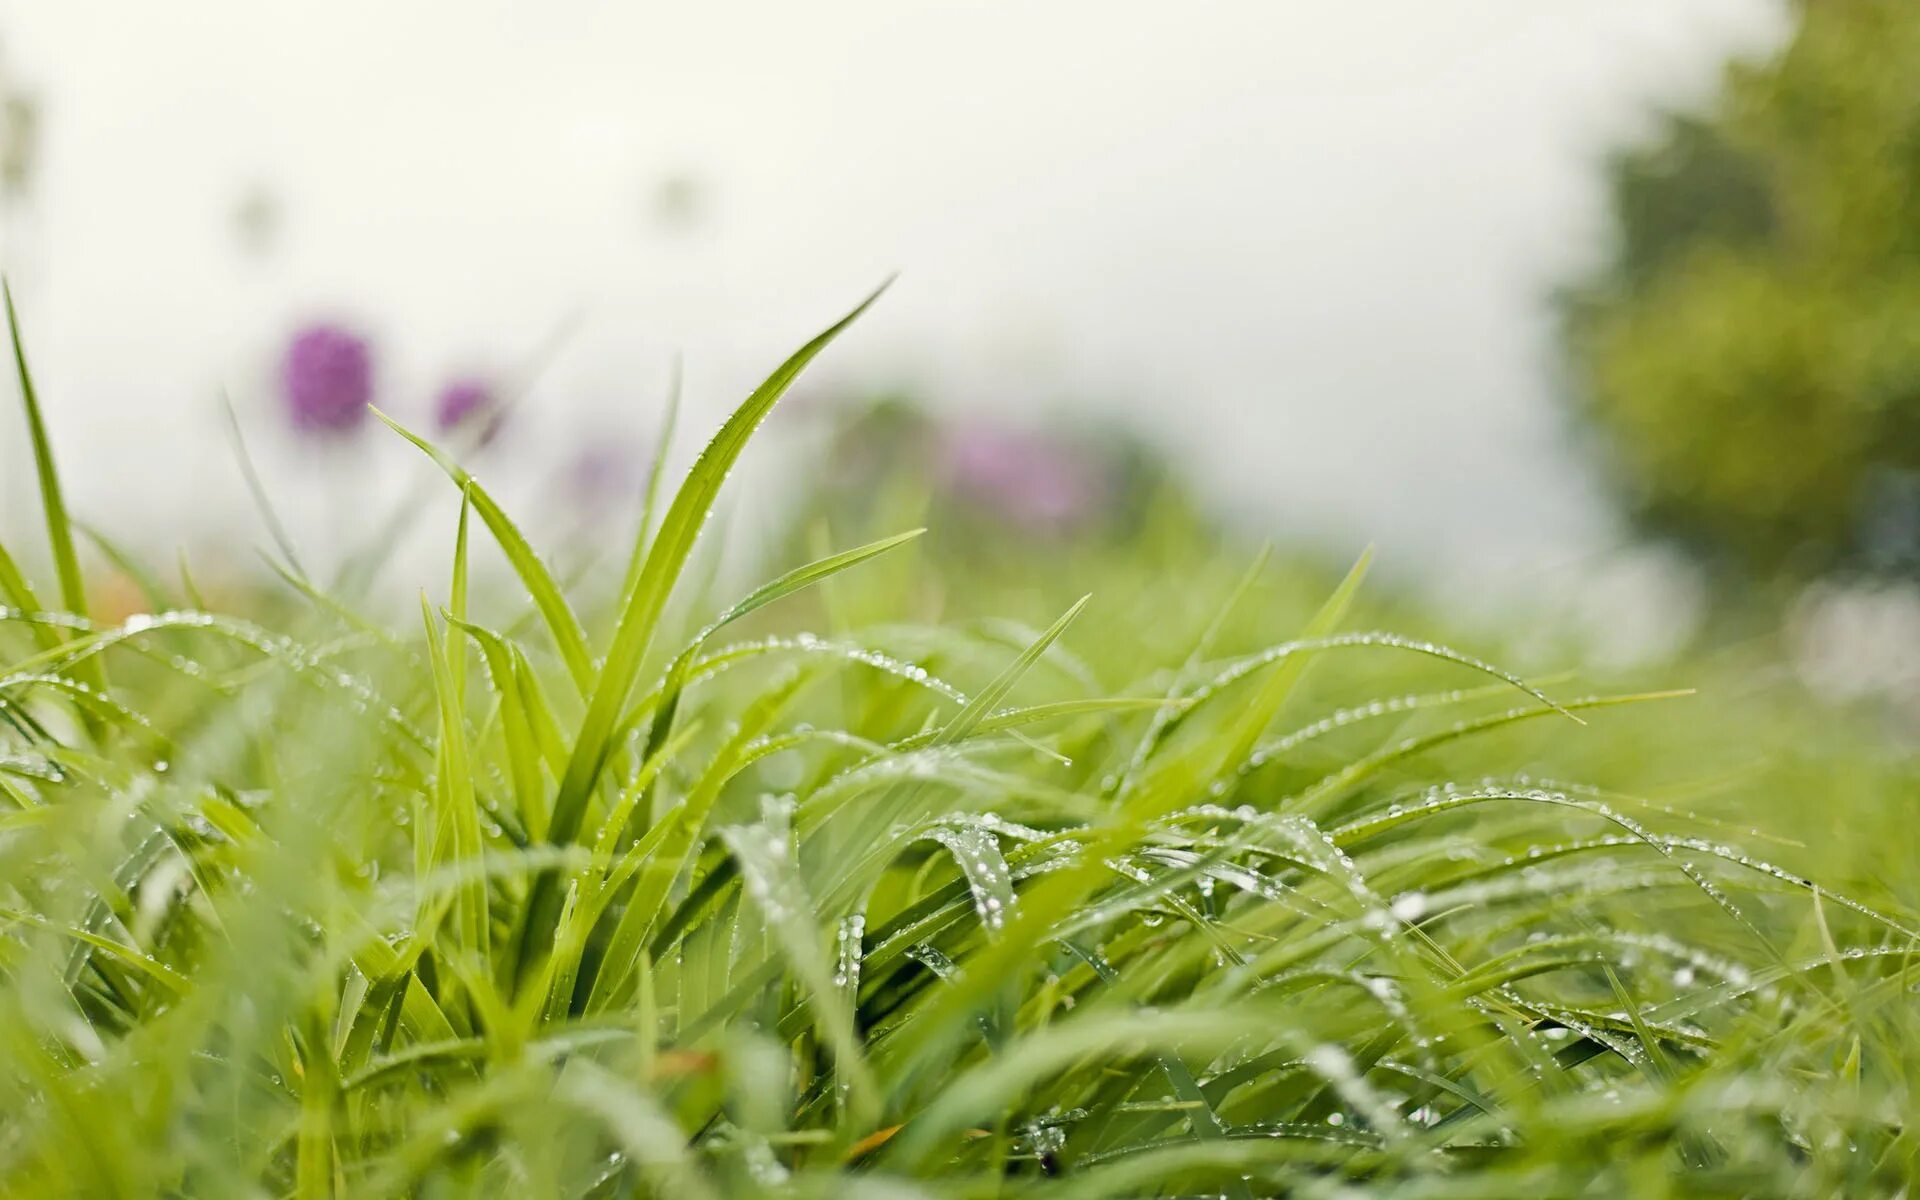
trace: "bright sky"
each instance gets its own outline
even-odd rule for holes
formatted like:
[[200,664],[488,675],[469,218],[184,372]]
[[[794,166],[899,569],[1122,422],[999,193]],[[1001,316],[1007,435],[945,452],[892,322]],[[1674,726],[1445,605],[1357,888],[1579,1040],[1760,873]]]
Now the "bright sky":
[[[1248,0],[1242,3],[820,1],[815,3],[375,2],[296,6],[231,0],[0,2],[0,36],[10,80],[40,94],[47,115],[37,198],[0,231],[78,507],[107,526],[172,542],[254,532],[213,403],[224,385],[250,423],[271,425],[267,365],[292,321],[315,311],[350,314],[380,336],[385,404],[418,414],[435,382],[457,368],[514,365],[570,318],[579,325],[537,395],[543,454],[622,423],[643,441],[671,352],[686,351],[695,437],[782,355],[894,269],[902,282],[827,363],[829,379],[922,381],[939,404],[1023,413],[1048,400],[1127,420],[1161,438],[1225,497],[1275,531],[1381,544],[1388,560],[1454,577],[1576,562],[1614,538],[1563,444],[1553,406],[1542,297],[1561,269],[1595,247],[1598,155],[1655,104],[1704,95],[1724,55],[1778,36],[1778,0]],[[280,236],[264,260],[238,252],[232,213],[254,186],[280,198]],[[662,180],[697,179],[709,208],[690,232],[665,230],[651,207]],[[0,419],[0,496],[13,526],[30,499],[16,417]]]

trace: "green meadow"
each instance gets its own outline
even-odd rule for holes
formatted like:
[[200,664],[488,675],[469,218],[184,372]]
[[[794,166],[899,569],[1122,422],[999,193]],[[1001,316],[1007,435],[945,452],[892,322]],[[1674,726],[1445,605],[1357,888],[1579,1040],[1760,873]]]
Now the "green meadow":
[[[1412,598],[1365,585],[1365,555],[1343,576],[1244,546],[1152,490],[1123,534],[1056,547],[950,513],[905,485],[807,502],[762,583],[733,592],[707,564],[729,535],[711,516],[750,437],[858,310],[782,362],[713,435],[683,479],[656,462],[643,509],[609,523],[585,578],[562,577],[455,454],[393,424],[459,506],[434,571],[402,580],[418,611],[401,622],[279,545],[269,587],[210,602],[171,559],[84,529],[67,509],[42,407],[14,335],[34,457],[42,519],[0,558],[0,1191],[13,1197],[433,1197],[1806,1196],[1906,1194],[1914,1169],[1920,1029],[1914,763],[1873,730],[1772,683],[1760,655],[1736,647],[1625,673],[1530,649],[1521,673],[1498,638],[1456,638]],[[94,620],[88,595],[110,574],[141,589],[133,616]]]

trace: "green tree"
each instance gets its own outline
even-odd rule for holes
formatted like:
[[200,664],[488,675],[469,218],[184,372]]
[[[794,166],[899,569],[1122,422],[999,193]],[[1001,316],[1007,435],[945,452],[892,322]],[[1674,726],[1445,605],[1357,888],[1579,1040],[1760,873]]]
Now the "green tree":
[[1642,530],[1678,541],[1725,571],[1803,575],[1839,569],[1920,574],[1920,5],[1910,0],[1801,0],[1791,41],[1772,58],[1731,64],[1709,112],[1667,116],[1655,138],[1617,154],[1607,168],[1617,236],[1609,261],[1563,296],[1565,342],[1579,414],[1594,433],[1615,492]]

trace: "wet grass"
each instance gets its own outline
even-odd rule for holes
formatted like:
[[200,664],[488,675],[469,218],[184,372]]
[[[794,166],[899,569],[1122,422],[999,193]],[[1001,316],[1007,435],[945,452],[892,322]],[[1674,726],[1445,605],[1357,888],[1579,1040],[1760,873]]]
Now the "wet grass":
[[[1685,693],[1590,691],[1569,676],[1530,682],[1460,649],[1351,627],[1365,560],[1297,621],[1266,608],[1259,563],[1068,604],[1039,627],[902,621],[916,530],[821,555],[727,605],[687,577],[703,527],[743,446],[798,373],[859,310],[782,364],[726,423],[632,548],[617,604],[579,607],[499,504],[452,457],[405,431],[463,498],[443,577],[426,581],[418,625],[391,629],[283,561],[289,602],[225,614],[150,580],[152,613],[96,625],[24,357],[20,361],[58,590],[43,600],[20,565],[40,552],[0,556],[0,1189],[18,1196],[1346,1195],[1445,1196],[1894,1194],[1914,1171],[1915,991],[1909,765],[1805,750],[1796,775],[1686,771],[1689,730],[1739,730],[1743,710]],[[473,586],[470,555],[498,552],[518,586]],[[1743,729],[1755,743],[1792,736],[1778,722]]]

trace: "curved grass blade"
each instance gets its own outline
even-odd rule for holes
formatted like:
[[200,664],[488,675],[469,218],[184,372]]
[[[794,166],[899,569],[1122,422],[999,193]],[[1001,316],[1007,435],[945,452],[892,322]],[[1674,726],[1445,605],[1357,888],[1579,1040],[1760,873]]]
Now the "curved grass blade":
[[237,415],[230,399],[223,393],[221,397],[221,408],[226,418],[236,460],[257,512],[281,555],[296,574],[305,579],[309,575],[300,563],[292,541],[269,498],[249,450]]
[[[454,656],[441,635],[425,596],[421,596],[422,614],[433,671],[440,724],[435,793],[436,818],[430,831],[422,828],[419,835],[431,838],[425,860],[428,871],[445,861],[463,862],[482,861],[483,851],[464,716],[464,700],[454,677]],[[485,885],[477,882],[456,892],[453,905],[459,941],[456,949],[485,957],[490,953]]]
[[71,527],[41,410],[24,351],[16,311],[9,284],[0,279],[0,296],[4,296],[9,331],[35,463],[49,543],[55,566],[61,603],[68,612],[84,616],[87,612],[84,586],[73,539]]
[[1320,805],[1344,793],[1392,763],[1451,742],[1515,724],[1551,715],[1573,715],[1579,711],[1689,697],[1694,693],[1685,689],[1611,696],[1591,697],[1555,704],[1553,708],[1519,708],[1459,723],[1447,729],[1409,739],[1356,760],[1338,772],[1316,783],[1300,796],[1296,804],[1297,810],[1311,813]]
[[671,591],[680,576],[724,482],[752,434],[802,370],[879,297],[877,290],[846,316],[794,353],[736,410],[702,452],[677,493],[624,608],[604,666],[599,675],[555,806],[552,839],[571,839],[609,750],[608,739]]
[[[547,837],[554,842],[571,840],[577,834],[589,800],[612,749],[612,735],[660,617],[723,484],[750,437],[804,368],[879,297],[885,284],[844,317],[803,346],[778,367],[727,420],[693,465],[670,507],[622,613],[606,661],[594,682],[589,703],[555,798]],[[516,977],[521,979],[556,927],[561,901],[556,877],[547,873],[537,878],[529,897]]]
[[175,994],[185,994],[190,986],[189,980],[171,967],[139,950],[80,928],[49,920],[36,914],[14,909],[0,908],[0,921],[10,921],[43,929],[65,936],[110,956],[117,961],[135,969]]
[[697,656],[709,638],[725,626],[763,607],[919,537],[926,530],[915,529],[817,560],[787,573],[757,589],[737,603],[693,637],[669,667],[660,689],[660,697],[646,743],[645,753],[650,754],[662,744],[671,728],[686,680]]
[[450,626],[472,638],[479,646],[488,679],[499,698],[499,714],[508,763],[508,775],[521,821],[530,838],[543,838],[547,818],[541,771],[541,754],[527,695],[519,685],[519,648],[496,633],[448,613],[442,614]]
[[[934,734],[926,749],[931,751],[951,746],[970,737],[996,710],[1017,683],[1047,651],[1085,607],[1092,597],[1083,595],[1007,667]],[[923,779],[892,787],[859,820],[864,829],[887,828],[900,821],[927,784]],[[839,890],[873,855],[887,851],[868,849],[866,853],[854,852],[838,855],[830,887],[823,890],[830,902],[839,896]],[[853,848],[865,843],[854,830]]]
[[681,359],[676,355],[673,362],[664,414],[647,478],[643,503],[623,581],[618,596],[623,603],[633,592],[645,563],[668,457],[677,423],[681,401],[683,377]]
[[[1175,807],[1193,771],[1202,769],[1209,778],[1222,768],[1247,758],[1305,670],[1308,659],[1289,655],[1272,671],[1240,714],[1191,753],[1154,770],[1143,772],[1138,790],[1120,797],[1128,812],[1154,818]],[[1302,640],[1329,636],[1344,617],[1365,578],[1372,559],[1372,548],[1367,548],[1308,624]],[[1167,720],[1161,730],[1170,732],[1192,708]]]
[[373,410],[377,417],[430,458],[468,495],[474,511],[478,513],[534,600],[571,678],[582,695],[593,687],[594,670],[585,632],[555,579],[509,516],[469,472],[436,446],[377,409]]
[[[41,605],[28,580],[4,546],[0,543],[0,600],[25,614],[41,612]],[[35,622],[32,626],[33,635],[43,650],[57,650],[63,639],[60,631],[50,624]]]
[[590,1014],[605,1009],[623,994],[637,964],[647,955],[652,929],[671,918],[666,910],[669,894],[691,865],[724,786],[748,760],[752,747],[784,710],[804,680],[794,678],[758,698],[742,716],[736,733],[724,744],[682,802],[662,817],[626,854],[613,873],[634,875],[626,909],[614,927],[607,952],[594,979],[589,981],[586,1009]]
[[[973,731],[975,736],[1018,729],[1029,725],[1084,715],[1111,715],[1143,711],[1178,710],[1191,702],[1161,697],[1109,697],[1049,702],[999,710],[982,720]],[[888,753],[903,753],[933,745],[943,731],[937,727],[888,744]]]
[[807,893],[785,829],[768,820],[757,826],[728,826],[718,834],[741,869],[746,893],[759,905],[770,929],[778,934],[777,943],[807,991],[820,1035],[831,1049],[838,1078],[847,1089],[850,1113],[856,1126],[870,1126],[879,1113],[875,1080],[867,1066],[854,1025],[852,1008],[842,986],[834,981],[833,964],[822,945],[815,905]]
[[[1161,1066],[1177,1098],[1182,1102],[1195,1106],[1187,1124],[1193,1137],[1201,1142],[1216,1141],[1227,1136],[1230,1130],[1193,1075],[1185,1060],[1176,1049],[1168,1048],[1159,1052]],[[1118,992],[1120,985],[1119,972],[1102,957],[1072,941],[1062,944],[1090,968],[1108,989]],[[1244,1181],[1235,1179],[1228,1185],[1225,1194],[1238,1200],[1251,1200],[1251,1193]]]
[[[39,402],[28,365],[9,283],[0,277],[0,297],[4,298],[9,332],[33,454],[50,550],[54,562],[60,601],[66,611],[82,618],[88,615],[84,581],[77,556],[72,529]],[[102,689],[107,684],[104,664],[97,660],[77,665],[84,681]]]

